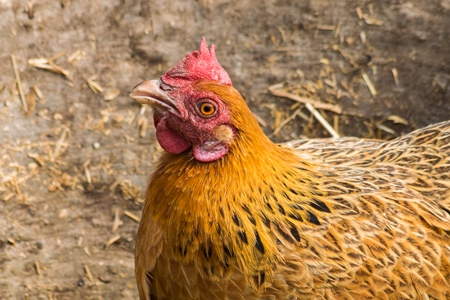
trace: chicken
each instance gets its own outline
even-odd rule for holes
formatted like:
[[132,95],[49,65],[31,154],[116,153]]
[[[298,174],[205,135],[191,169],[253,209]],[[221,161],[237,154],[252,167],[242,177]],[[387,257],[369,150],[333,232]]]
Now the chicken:
[[366,140],[353,138],[302,140],[276,145],[266,137],[240,94],[233,88],[229,76],[216,60],[214,44],[209,50],[204,38],[199,50],[188,55],[158,80],[145,81],[137,85],[130,94],[136,101],[153,106],[157,140],[164,151],[149,181],[136,243],[135,268],[140,299],[450,299],[450,121],[432,125],[391,141]]

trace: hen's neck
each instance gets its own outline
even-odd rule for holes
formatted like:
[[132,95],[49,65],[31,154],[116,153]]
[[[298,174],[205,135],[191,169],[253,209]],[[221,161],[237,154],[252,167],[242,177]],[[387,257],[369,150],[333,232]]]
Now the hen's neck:
[[[263,211],[272,209],[276,211],[289,211],[288,204],[283,203],[294,198],[299,202],[299,197],[305,198],[305,201],[310,201],[310,195],[315,193],[319,175],[316,170],[316,166],[301,160],[294,152],[276,145],[269,140],[259,128],[259,132],[250,132],[236,138],[227,155],[217,161],[209,163],[202,163],[195,160],[191,153],[180,155],[174,155],[166,153],[162,156],[158,167],[151,179],[147,194],[145,213],[151,214],[153,218],[170,227],[178,224],[186,230],[186,223],[198,229],[205,226],[202,222],[216,222],[220,220],[230,218],[226,222],[232,219],[235,214],[246,220],[245,211],[249,210],[260,216]],[[201,230],[204,234],[208,234],[205,230]]]
[[283,243],[291,243],[300,241],[300,233],[292,223],[305,221],[308,226],[320,226],[319,218],[309,210],[320,190],[320,176],[315,165],[302,161],[291,151],[274,144],[260,131],[248,132],[237,137],[227,154],[223,158],[211,163],[202,163],[195,160],[191,153],[180,155],[164,154],[149,183],[142,218],[155,221],[161,226],[165,234],[168,255],[172,260],[186,264],[195,262],[207,276],[226,276],[232,272],[230,266],[238,266],[243,273],[253,278],[271,278],[273,269],[282,259],[276,244],[277,239]]

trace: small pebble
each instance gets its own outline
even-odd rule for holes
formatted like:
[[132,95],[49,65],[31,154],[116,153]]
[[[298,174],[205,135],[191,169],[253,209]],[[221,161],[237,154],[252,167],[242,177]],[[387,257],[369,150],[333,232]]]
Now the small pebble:
[[93,148],[95,149],[99,149],[100,147],[100,143],[96,142],[93,144]]
[[43,243],[41,242],[37,242],[35,245],[39,250],[43,249]]

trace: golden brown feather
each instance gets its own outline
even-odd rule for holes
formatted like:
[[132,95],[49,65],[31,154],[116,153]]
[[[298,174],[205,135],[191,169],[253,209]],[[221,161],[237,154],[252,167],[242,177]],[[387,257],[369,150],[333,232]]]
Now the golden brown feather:
[[[191,151],[178,155],[164,153],[149,182],[136,246],[136,271],[141,299],[203,299],[449,299],[450,292],[450,121],[430,126],[389,142],[347,138],[334,140],[322,139],[298,141],[276,146],[264,135],[239,93],[231,87],[204,81],[197,88],[213,92],[231,108],[232,120],[240,132],[231,143],[229,153],[215,162],[203,163],[193,159]],[[227,131],[218,134],[227,138]]]

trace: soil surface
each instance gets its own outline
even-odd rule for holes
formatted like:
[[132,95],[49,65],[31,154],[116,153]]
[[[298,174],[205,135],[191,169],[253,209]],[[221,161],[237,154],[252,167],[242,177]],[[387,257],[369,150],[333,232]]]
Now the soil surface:
[[130,89],[142,80],[158,78],[187,53],[197,49],[202,36],[216,45],[218,59],[230,75],[235,87],[242,93],[265,131],[276,143],[303,137],[330,137],[329,133],[311,115],[304,105],[284,97],[275,97],[268,89],[327,104],[318,112],[343,136],[390,139],[420,127],[450,118],[450,0],[429,0],[365,1],[297,0],[227,1],[198,0],[146,1],[142,0],[88,1],[84,0],[36,1],[2,0],[0,7],[0,299],[137,299],[133,270],[133,248],[147,179],[161,150],[156,141],[149,108],[143,108],[127,96]]

